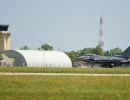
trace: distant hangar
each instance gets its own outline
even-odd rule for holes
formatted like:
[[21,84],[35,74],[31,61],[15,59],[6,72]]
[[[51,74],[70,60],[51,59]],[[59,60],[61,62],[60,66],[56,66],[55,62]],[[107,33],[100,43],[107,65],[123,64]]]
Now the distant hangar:
[[0,55],[1,55],[3,59],[3,64],[1,65],[12,66],[20,66],[35,67],[57,67],[70,68],[72,67],[72,63],[70,59],[65,53],[58,51],[47,51],[31,50],[6,50],[4,51],[0,51]]

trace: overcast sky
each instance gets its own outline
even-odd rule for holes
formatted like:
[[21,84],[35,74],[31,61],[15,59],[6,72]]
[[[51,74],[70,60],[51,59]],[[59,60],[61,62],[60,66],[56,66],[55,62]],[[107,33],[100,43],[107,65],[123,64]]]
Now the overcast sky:
[[42,44],[47,43],[52,45],[55,47],[55,51],[59,49],[63,51],[70,50],[76,50],[88,47],[94,47],[96,46],[99,39],[99,20],[100,16],[103,16],[104,22],[103,26],[103,30],[104,36],[103,35],[104,45],[104,49],[107,50],[118,47],[124,50],[126,48],[130,45],[130,0],[0,0],[0,23],[3,24],[9,24],[9,30],[11,33],[11,48],[14,49],[19,49],[21,46],[26,45],[30,48],[32,49],[36,49]]

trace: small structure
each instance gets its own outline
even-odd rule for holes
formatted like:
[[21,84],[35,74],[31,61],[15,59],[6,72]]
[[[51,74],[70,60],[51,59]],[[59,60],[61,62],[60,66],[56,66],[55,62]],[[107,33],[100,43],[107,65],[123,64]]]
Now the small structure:
[[65,53],[58,51],[47,51],[31,50],[3,50],[5,51],[1,51],[0,53],[3,57],[3,60],[4,58],[6,64],[8,65],[6,66],[20,66],[35,67],[57,67],[70,68],[72,67],[72,63],[70,59]]

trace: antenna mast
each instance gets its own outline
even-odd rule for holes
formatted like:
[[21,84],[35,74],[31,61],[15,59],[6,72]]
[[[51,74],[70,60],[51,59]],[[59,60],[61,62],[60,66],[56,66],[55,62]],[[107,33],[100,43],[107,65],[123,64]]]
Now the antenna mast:
[[100,17],[100,24],[99,37],[98,46],[99,44],[100,48],[103,48],[104,47],[103,34],[103,27],[102,29],[103,23],[103,17]]

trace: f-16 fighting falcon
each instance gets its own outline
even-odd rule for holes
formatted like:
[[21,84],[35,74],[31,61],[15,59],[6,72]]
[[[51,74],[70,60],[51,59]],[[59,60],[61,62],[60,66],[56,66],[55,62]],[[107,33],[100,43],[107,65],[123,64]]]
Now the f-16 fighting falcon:
[[85,56],[81,56],[76,59],[79,61],[84,61],[88,63],[94,64],[98,64],[102,67],[108,67],[112,68],[116,66],[122,66],[124,64],[130,64],[130,46],[125,50],[124,51],[121,55],[109,56],[102,56],[94,54],[86,54]]

